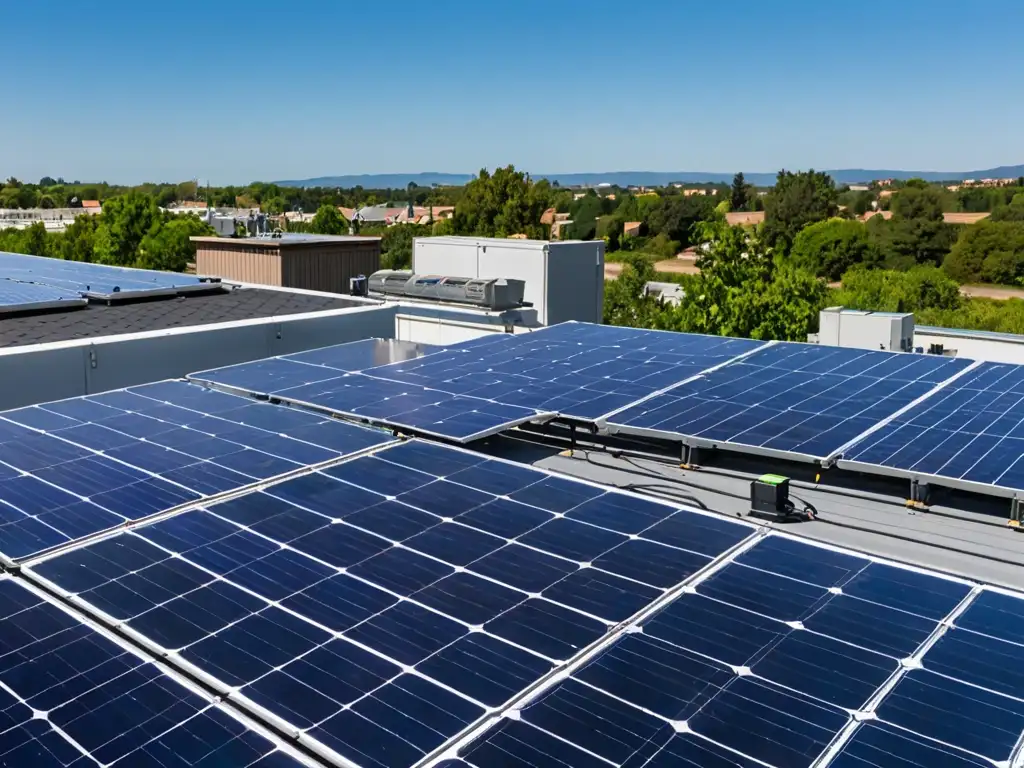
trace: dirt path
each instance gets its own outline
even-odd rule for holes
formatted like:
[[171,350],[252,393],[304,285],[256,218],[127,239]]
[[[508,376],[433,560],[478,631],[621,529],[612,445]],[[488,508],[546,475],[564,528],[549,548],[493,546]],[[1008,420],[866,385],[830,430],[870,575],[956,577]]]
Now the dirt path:
[[1024,299],[1024,289],[1002,286],[980,285],[964,285],[960,290],[963,295],[970,297],[1000,299],[1019,298]]
[[[699,270],[691,260],[681,259],[669,259],[654,263],[655,271],[680,274],[698,274]],[[611,262],[606,262],[604,269],[605,280],[617,278],[621,272],[623,267],[623,263]]]

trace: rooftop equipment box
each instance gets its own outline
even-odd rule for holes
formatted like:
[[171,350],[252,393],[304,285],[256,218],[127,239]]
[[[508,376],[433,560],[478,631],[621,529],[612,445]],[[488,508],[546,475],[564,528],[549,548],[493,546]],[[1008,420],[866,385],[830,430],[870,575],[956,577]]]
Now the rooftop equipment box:
[[555,242],[515,239],[460,237],[420,237],[414,241],[413,258],[413,272],[422,275],[452,275],[481,278],[505,278],[525,281],[524,301],[531,303],[537,312],[538,321],[547,326],[571,320],[602,323],[604,290],[604,241],[565,241]]
[[226,279],[256,284],[348,294],[350,278],[376,273],[380,265],[381,238],[375,237],[327,236],[286,233],[279,237],[257,237],[237,238],[200,236],[190,238],[196,246],[196,273],[202,275],[214,275]]
[[830,307],[820,311],[818,340],[819,344],[874,350],[899,351],[912,352],[914,343],[914,315],[910,313],[894,313],[853,310],[840,307]]

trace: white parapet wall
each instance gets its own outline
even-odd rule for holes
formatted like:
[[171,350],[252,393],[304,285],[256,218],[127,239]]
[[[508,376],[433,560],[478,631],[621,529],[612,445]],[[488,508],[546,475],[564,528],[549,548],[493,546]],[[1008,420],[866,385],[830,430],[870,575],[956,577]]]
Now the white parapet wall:
[[278,317],[263,318],[132,334],[50,343],[0,350],[0,410],[117,389],[185,375],[196,371],[373,337],[392,338],[395,332],[397,307],[393,305],[369,305]]

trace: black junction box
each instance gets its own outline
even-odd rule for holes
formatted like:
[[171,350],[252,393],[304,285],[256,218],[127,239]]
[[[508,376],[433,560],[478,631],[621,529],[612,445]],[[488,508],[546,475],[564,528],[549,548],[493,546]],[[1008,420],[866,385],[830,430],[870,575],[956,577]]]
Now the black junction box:
[[751,514],[757,514],[779,516],[785,516],[792,508],[789,502],[789,479],[780,475],[766,474],[751,482]]

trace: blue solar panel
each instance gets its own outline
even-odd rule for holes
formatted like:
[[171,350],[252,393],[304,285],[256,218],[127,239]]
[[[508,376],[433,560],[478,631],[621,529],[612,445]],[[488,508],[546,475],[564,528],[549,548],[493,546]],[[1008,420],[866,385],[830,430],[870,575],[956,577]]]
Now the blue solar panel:
[[[664,595],[667,573],[682,581],[754,532],[753,526],[561,478],[464,451],[412,441],[194,511],[189,511],[41,560],[23,569],[164,649],[237,702],[361,766],[410,766],[601,638],[617,624]],[[672,520],[671,546],[646,535]],[[564,523],[587,544],[571,550]],[[567,517],[531,503],[538,498],[566,511]]]
[[409,350],[408,360],[382,365],[372,359],[380,343],[347,344],[321,350],[192,374],[193,380],[288,401],[465,442],[542,417],[566,416],[590,421],[692,375],[762,346],[755,341],[569,323],[526,334],[496,334],[444,349]]
[[760,341],[615,327],[580,323],[565,323],[532,333],[487,337],[415,360],[393,364],[364,371],[368,375],[465,395],[487,397],[502,403],[548,411],[583,420],[593,420],[695,374],[764,345]]
[[870,768],[974,767],[1007,763],[1016,756],[1024,729],[1024,676],[1012,672],[1022,645],[1017,631],[1024,623],[1024,596],[998,591],[975,591],[965,582],[769,535],[617,637],[563,681],[549,685],[482,734],[457,745],[459,765],[480,768],[499,764],[508,768],[544,765],[610,765],[808,768],[812,765]]
[[85,306],[88,302],[77,293],[53,287],[15,281],[5,277],[0,279],[0,313],[46,309],[71,308]]
[[804,344],[782,343],[769,346],[731,364],[614,414],[608,420],[613,431],[668,437],[688,437],[709,445],[724,444],[757,452],[783,453],[790,457],[817,461],[832,457],[849,442],[933,390],[937,385],[969,367],[969,361],[943,357],[870,351]]
[[113,764],[143,768],[223,768],[298,768],[300,762],[203,695],[162,672],[157,667],[9,577],[0,577],[0,684],[0,763],[6,766],[40,768],[77,768]]
[[243,393],[273,398],[315,409],[461,442],[468,442],[532,420],[552,416],[528,408],[506,405],[481,397],[468,397],[418,386],[366,376],[357,372],[344,373],[333,365],[350,365],[365,359],[367,350],[343,345],[301,355],[302,359],[275,358],[189,375],[190,380]]
[[149,295],[167,295],[198,290],[208,290],[216,286],[196,276],[89,263],[68,261],[28,255],[0,252],[0,274],[7,279],[49,287],[74,296],[107,299]]
[[1024,367],[997,363],[981,363],[922,402],[865,437],[845,451],[839,466],[877,471],[883,468],[916,476],[931,476],[947,482],[955,481],[975,490],[986,490],[993,486],[1024,491]]
[[389,435],[313,414],[257,402],[176,380],[45,404],[0,413],[0,554],[16,560],[210,495],[240,488],[390,441]]

